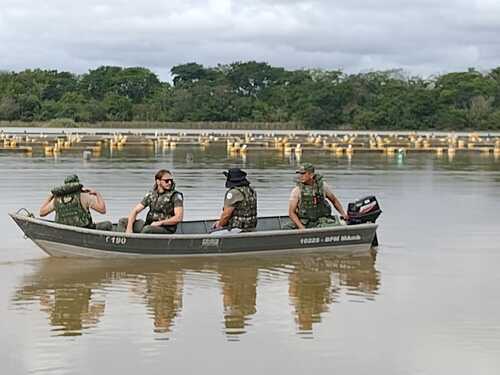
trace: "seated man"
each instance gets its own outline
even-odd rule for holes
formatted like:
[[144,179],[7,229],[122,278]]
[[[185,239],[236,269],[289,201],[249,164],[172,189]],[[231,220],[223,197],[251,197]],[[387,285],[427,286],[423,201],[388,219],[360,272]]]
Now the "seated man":
[[257,224],[257,196],[255,190],[251,187],[249,182],[246,178],[247,173],[238,168],[230,168],[227,172],[223,172],[227,179],[225,185],[228,189],[225,194],[223,210],[220,217],[213,225],[214,234],[234,234],[246,231],[254,231]]
[[[155,174],[155,182],[153,190],[147,193],[144,197],[141,202],[134,207],[127,218],[123,218],[119,220],[118,231],[125,231],[128,233],[141,233],[170,234],[175,233],[178,223],[182,221],[183,217],[183,195],[175,189],[175,184],[171,172],[167,170],[162,169]],[[147,207],[150,207],[145,221],[141,220],[136,220],[137,215]]]
[[108,221],[97,223],[93,223],[90,211],[92,209],[99,213],[106,214],[106,206],[103,198],[100,193],[92,189],[83,187],[77,175],[71,175],[66,178],[62,186],[52,189],[51,194],[44,202],[40,208],[39,214],[42,218],[55,211],[55,222],[62,224],[101,230],[112,230],[112,223]]
[[329,200],[344,219],[348,217],[340,202],[333,193],[329,185],[323,181],[323,177],[315,172],[314,166],[310,163],[304,163],[296,172],[298,176],[297,186],[292,190],[289,201],[289,216],[293,224],[292,227],[300,229],[331,226],[340,224],[338,218],[332,215],[331,206]]

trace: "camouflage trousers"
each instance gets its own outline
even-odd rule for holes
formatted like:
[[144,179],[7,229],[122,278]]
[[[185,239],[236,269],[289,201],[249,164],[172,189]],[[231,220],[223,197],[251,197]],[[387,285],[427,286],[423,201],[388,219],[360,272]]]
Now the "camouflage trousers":
[[[144,220],[139,219],[134,221],[133,228],[133,233],[137,233],[160,234],[171,234],[175,232],[175,226],[156,226],[146,225]],[[117,232],[126,232],[128,222],[128,218],[121,218],[118,223],[117,228]]]
[[[342,225],[338,216],[334,215],[333,215],[329,217],[322,217],[315,221],[310,220],[306,220],[302,221],[305,227],[308,228],[319,228],[332,227]],[[286,225],[285,225],[283,229],[297,229],[297,226],[292,222]]]
[[113,224],[109,221],[105,221],[103,222],[95,223],[91,224],[91,229],[101,230],[106,231],[112,231],[113,229]]

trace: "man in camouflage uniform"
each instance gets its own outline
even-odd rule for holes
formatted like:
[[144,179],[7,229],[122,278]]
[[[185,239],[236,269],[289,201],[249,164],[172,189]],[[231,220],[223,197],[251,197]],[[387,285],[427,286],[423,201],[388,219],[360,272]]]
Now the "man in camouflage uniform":
[[319,227],[325,227],[339,225],[340,222],[337,216],[332,216],[332,212],[329,200],[344,219],[348,218],[347,214],[339,201],[333,193],[329,185],[323,181],[323,177],[319,174],[315,172],[314,166],[310,163],[304,163],[296,172],[298,176],[297,186],[292,190],[289,201],[289,216],[292,222],[292,227],[300,229]]
[[254,231],[257,224],[257,196],[255,190],[251,187],[249,182],[246,178],[247,174],[239,168],[232,168],[227,171],[222,173],[226,176],[226,188],[228,188],[225,195],[223,210],[220,217],[213,225],[214,233],[221,234],[234,234],[249,231]]
[[[154,189],[146,194],[140,203],[134,207],[127,218],[123,218],[119,220],[118,231],[124,231],[128,233],[139,233],[170,234],[175,233],[178,223],[182,221],[183,217],[183,195],[179,191],[175,190],[175,184],[171,172],[167,170],[161,170],[156,173]],[[136,219],[137,215],[146,208],[147,206],[149,210],[145,221]]]
[[99,213],[106,214],[106,206],[103,198],[100,193],[90,188],[83,188],[77,175],[70,175],[64,180],[64,185],[52,189],[49,197],[45,200],[40,208],[39,214],[42,218],[55,211],[55,222],[62,224],[93,229],[106,230],[112,230],[112,225],[109,221],[97,223],[93,223],[90,211],[92,209]]

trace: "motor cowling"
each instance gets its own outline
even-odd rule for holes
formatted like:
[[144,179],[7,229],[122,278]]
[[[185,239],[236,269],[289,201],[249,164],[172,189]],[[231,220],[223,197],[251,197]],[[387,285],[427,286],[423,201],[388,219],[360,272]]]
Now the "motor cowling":
[[374,224],[376,220],[382,212],[375,196],[368,196],[348,204],[348,213],[349,217],[348,224],[350,225],[366,223],[370,222]]

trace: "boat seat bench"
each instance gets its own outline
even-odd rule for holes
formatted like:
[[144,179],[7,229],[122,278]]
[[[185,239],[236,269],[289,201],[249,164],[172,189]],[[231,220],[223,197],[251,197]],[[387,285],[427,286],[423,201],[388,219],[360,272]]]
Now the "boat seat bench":
[[[203,234],[211,232],[212,225],[214,224],[215,220],[208,220],[204,221],[189,221],[180,223],[177,227],[176,234]],[[262,231],[279,230],[284,229],[291,222],[288,216],[278,216],[274,217],[263,217],[258,219],[257,227],[257,231]]]

